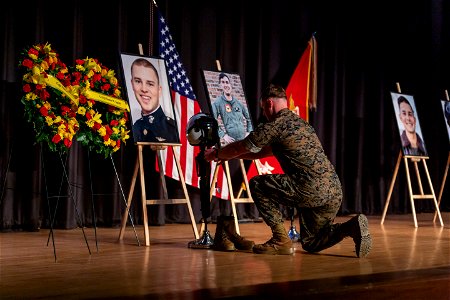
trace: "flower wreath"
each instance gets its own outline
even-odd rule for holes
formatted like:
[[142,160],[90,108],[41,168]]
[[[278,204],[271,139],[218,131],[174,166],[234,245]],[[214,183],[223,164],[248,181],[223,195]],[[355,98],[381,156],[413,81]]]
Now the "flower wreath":
[[[76,65],[72,73],[72,86],[79,88],[79,104],[77,113],[79,117],[80,129],[77,135],[77,140],[90,149],[102,154],[106,157],[120,149],[121,145],[125,143],[130,136],[126,125],[128,121],[128,104],[124,101],[120,99],[121,93],[120,86],[113,70],[111,70],[99,63],[97,59],[90,58],[76,59]],[[100,104],[96,103],[104,102]]]
[[[51,151],[65,151],[69,149],[76,134],[78,141],[106,157],[120,149],[129,137],[127,128],[128,114],[129,108],[127,103],[120,99],[121,92],[114,70],[110,70],[102,65],[95,59],[89,58],[76,60],[76,65],[70,72],[64,63],[60,61],[58,53],[51,49],[51,45],[47,43],[35,45],[26,49],[21,53],[23,57],[19,62],[19,67],[24,68],[26,72],[23,76],[23,87],[24,95],[21,100],[25,107],[25,114],[29,122],[32,122],[36,133],[36,142],[46,142]],[[102,101],[105,105],[95,105]]]
[[21,53],[23,57],[19,62],[19,66],[25,69],[25,73],[22,78],[24,95],[20,100],[25,106],[25,115],[29,122],[32,122],[36,135],[36,142],[46,142],[51,151],[66,151],[72,144],[73,138],[79,128],[78,122],[76,118],[77,106],[77,100],[73,93],[70,82],[70,75],[66,66],[63,62],[59,60],[59,54],[52,49],[50,44],[38,44],[26,49]]

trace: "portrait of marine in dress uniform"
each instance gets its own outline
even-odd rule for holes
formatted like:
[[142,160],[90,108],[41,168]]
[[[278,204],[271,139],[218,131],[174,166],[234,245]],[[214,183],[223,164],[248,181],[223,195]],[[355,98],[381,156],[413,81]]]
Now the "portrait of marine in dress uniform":
[[218,122],[218,134],[221,146],[224,146],[235,141],[244,139],[253,129],[253,125],[241,81],[240,76],[234,73],[212,71],[202,70],[202,76],[207,95],[209,99],[209,108],[211,113]]
[[164,59],[152,57],[139,56],[121,53],[121,58],[123,74],[128,100],[130,106],[131,112],[132,131],[134,142],[171,143],[178,143],[180,142],[173,104],[171,96]]

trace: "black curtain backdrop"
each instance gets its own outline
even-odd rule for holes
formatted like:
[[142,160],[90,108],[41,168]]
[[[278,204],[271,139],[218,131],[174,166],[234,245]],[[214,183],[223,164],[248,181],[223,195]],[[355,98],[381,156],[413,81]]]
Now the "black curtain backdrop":
[[[394,1],[362,1],[350,3],[343,1],[266,1],[264,5],[249,1],[156,1],[168,24],[203,111],[208,110],[200,69],[215,69],[219,59],[223,70],[240,74],[253,119],[260,120],[258,101],[261,91],[270,81],[286,86],[311,36],[315,34],[318,45],[318,109],[311,112],[310,119],[339,175],[344,189],[344,199],[340,214],[361,212],[371,215],[381,215],[401,147],[390,92],[397,92],[396,82],[400,84],[402,93],[414,95],[424,138],[430,156],[427,163],[436,196],[439,192],[449,153],[449,143],[440,103],[446,89],[450,89],[450,2],[442,0]],[[1,217],[0,229],[5,230],[35,230],[49,226],[49,203],[53,210],[58,203],[54,226],[58,228],[73,228],[80,225],[118,226],[125,206],[123,196],[127,196],[136,159],[136,146],[131,142],[107,160],[75,143],[67,156],[60,156],[35,143],[32,126],[25,119],[21,102],[21,74],[17,66],[21,50],[37,43],[49,42],[67,65],[73,64],[76,58],[92,57],[119,73],[118,52],[138,53],[138,43],[143,43],[145,54],[157,54],[157,25],[151,33],[151,1],[96,1],[76,0],[68,2],[37,0],[33,1],[7,1],[0,11],[1,71],[0,91],[1,115],[0,141]],[[182,205],[149,206],[149,224],[158,225],[174,222],[189,223],[186,206]],[[411,207],[403,162],[395,183],[388,215],[410,213]],[[159,176],[154,170],[154,153],[148,151],[146,168],[149,198],[160,194]],[[142,224],[139,183],[136,186],[132,208],[136,224]],[[199,190],[188,186],[196,220],[201,219]],[[239,217],[253,219],[259,216],[253,204],[239,204]],[[212,199],[213,216],[229,212],[229,202]],[[434,211],[432,200],[415,201],[417,212]],[[171,197],[182,197],[182,192],[177,181],[167,179]],[[447,182],[440,209],[447,212],[450,208],[450,188]],[[422,181],[426,191],[429,184],[423,174]],[[417,186],[412,170],[413,188]]]

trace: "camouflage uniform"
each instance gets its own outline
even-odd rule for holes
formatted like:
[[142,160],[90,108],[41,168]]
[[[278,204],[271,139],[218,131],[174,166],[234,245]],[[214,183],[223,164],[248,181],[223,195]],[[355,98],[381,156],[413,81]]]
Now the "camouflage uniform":
[[154,142],[175,143],[179,143],[179,140],[177,132],[177,128],[175,120],[165,115],[165,114],[160,106],[156,111],[148,115],[143,116],[138,120],[134,124],[132,128],[133,132],[134,142]]
[[309,124],[288,109],[282,109],[276,116],[275,120],[261,124],[245,139],[247,149],[253,152],[257,152],[265,146],[271,146],[274,155],[282,167],[284,174],[272,174],[256,176],[250,180],[250,190],[255,204],[265,222],[271,227],[284,222],[279,204],[297,208],[299,213],[301,242],[304,249],[311,252],[316,252],[329,247],[342,240],[342,234],[337,231],[340,224],[333,224],[342,201],[342,191],[339,179],[332,164],[328,159],[314,130]]

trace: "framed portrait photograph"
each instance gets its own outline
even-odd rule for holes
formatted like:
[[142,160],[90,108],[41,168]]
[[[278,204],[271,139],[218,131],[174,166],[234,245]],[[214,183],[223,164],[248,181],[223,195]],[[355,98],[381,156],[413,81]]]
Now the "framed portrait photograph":
[[419,121],[418,114],[415,104],[414,97],[411,95],[396,93],[391,92],[392,101],[397,121],[402,148],[403,155],[408,156],[428,156]]
[[130,111],[133,137],[135,143],[140,142],[165,143],[180,143],[178,128],[173,105],[165,62],[162,58],[120,53],[120,58],[122,70],[122,78],[126,96],[130,107]]
[[241,80],[239,74],[219,71],[201,70],[205,91],[208,98],[208,103],[210,111],[218,123],[218,135],[220,139],[220,145],[224,146],[232,142],[244,139],[253,129],[253,124]]
[[441,100],[441,105],[443,113],[447,131],[449,139],[449,144],[450,142],[450,101],[446,100]]

